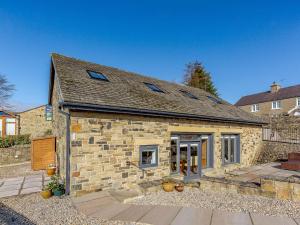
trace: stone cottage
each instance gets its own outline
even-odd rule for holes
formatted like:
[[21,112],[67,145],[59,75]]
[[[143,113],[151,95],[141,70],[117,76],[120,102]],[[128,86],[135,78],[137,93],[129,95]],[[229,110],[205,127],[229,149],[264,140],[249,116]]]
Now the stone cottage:
[[31,139],[39,137],[47,136],[52,134],[52,117],[50,112],[50,114],[46,112],[49,107],[47,105],[43,105],[37,107],[31,108],[21,112],[14,112],[0,111],[0,137],[3,137],[13,135],[30,135]]
[[199,179],[204,174],[214,171],[222,171],[251,165],[262,142],[262,122],[259,118],[236,107],[202,90],[156,79],[125,71],[56,54],[52,54],[49,93],[49,102],[53,109],[53,131],[57,139],[57,162],[61,176],[65,178],[67,192],[76,195],[107,189],[122,189],[133,188],[141,183],[172,176],[186,180]]

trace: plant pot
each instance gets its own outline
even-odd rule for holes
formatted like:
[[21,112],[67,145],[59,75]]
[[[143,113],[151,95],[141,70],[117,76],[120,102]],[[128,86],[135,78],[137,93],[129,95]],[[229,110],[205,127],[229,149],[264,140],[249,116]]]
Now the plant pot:
[[174,189],[175,184],[171,182],[166,182],[162,184],[163,190],[167,192],[172,192]]
[[43,198],[46,199],[50,198],[52,196],[52,192],[49,190],[43,190],[45,191],[41,191],[40,193]]
[[62,196],[64,194],[64,190],[54,190],[53,192],[54,196]]
[[175,188],[178,192],[182,192],[184,189],[184,185],[182,184],[177,184],[176,186],[175,184]]
[[54,167],[50,167],[52,168],[47,168],[47,175],[50,176],[54,175],[56,170],[56,168]]

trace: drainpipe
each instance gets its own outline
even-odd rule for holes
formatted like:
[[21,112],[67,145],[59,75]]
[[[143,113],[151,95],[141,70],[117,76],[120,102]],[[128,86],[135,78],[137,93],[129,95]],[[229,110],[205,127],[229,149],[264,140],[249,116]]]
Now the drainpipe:
[[70,194],[70,114],[64,111],[60,108],[59,107],[59,112],[65,116],[66,118],[66,187],[65,194],[68,195]]

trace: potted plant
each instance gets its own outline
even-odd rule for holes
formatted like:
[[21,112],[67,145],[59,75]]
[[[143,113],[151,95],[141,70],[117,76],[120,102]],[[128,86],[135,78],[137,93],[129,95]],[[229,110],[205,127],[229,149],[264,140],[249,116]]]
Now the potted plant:
[[184,189],[184,184],[182,183],[178,183],[175,185],[175,189],[179,192],[182,192]]
[[54,195],[55,196],[59,196],[63,195],[65,191],[64,184],[59,178],[57,175],[55,175],[51,177],[51,181],[49,182],[48,187],[52,192]]
[[51,197],[52,196],[52,192],[49,188],[48,186],[44,187],[43,188],[40,194],[41,194],[41,196],[45,199],[47,199]]
[[172,192],[174,190],[175,184],[173,181],[169,180],[165,180],[162,184],[162,187],[164,191],[168,192]]
[[54,175],[56,170],[56,168],[55,164],[49,164],[47,168],[47,175],[50,176]]

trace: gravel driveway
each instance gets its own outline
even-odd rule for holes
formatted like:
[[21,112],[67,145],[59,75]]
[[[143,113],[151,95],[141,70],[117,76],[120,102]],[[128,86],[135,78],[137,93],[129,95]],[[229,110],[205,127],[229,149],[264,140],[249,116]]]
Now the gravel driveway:
[[152,205],[167,205],[193,207],[197,207],[222,210],[234,212],[252,212],[267,215],[271,215],[278,216],[283,215],[292,217],[296,218],[300,218],[300,203],[298,203],[286,200],[279,200],[258,196],[243,195],[237,194],[224,193],[201,191],[197,189],[190,189],[186,188],[183,193],[176,192],[176,191],[169,193],[162,191],[154,193],[150,193],[143,197],[135,199],[130,202],[131,204]]
[[42,199],[39,194],[32,194],[30,195],[26,195],[15,197],[11,197],[3,199],[0,199],[0,224],[18,225],[22,224],[31,225],[35,224],[42,225],[54,225],[52,224],[61,225],[91,225],[95,224],[99,225],[118,224],[122,225],[137,224],[131,222],[105,221],[105,220],[89,218],[84,215],[77,212],[73,206],[69,197],[57,198],[59,197],[53,197],[47,200]]

